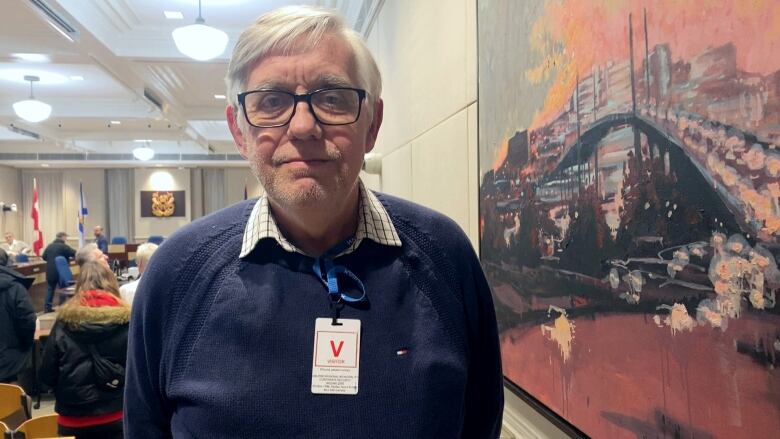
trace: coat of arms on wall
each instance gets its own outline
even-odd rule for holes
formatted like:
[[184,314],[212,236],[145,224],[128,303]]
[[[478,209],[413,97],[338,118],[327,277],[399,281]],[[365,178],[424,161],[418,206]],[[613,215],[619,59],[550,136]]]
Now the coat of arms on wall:
[[176,217],[184,217],[186,212],[185,197],[185,191],[141,191],[141,217],[155,217],[159,218]]
[[175,209],[175,200],[173,196],[170,192],[165,192],[163,193],[157,192],[152,193],[152,215],[159,217],[167,217],[172,215]]

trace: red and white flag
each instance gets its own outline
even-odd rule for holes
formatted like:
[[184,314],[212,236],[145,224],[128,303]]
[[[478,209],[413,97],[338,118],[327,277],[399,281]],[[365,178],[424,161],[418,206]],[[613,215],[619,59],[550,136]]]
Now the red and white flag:
[[43,236],[39,224],[38,197],[37,181],[34,177],[33,182],[33,195],[31,217],[33,220],[33,228],[35,241],[33,243],[33,249],[36,256],[40,256],[41,249],[43,248]]

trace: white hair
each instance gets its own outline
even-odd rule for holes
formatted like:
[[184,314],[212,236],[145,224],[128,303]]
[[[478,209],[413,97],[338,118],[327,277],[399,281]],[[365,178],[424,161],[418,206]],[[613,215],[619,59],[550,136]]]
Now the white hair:
[[94,254],[94,250],[98,249],[97,244],[93,243],[89,243],[80,248],[76,254],[75,258],[76,262],[79,266],[83,266],[86,263],[95,260]]
[[136,264],[139,268],[139,270],[143,267],[145,268],[151,258],[153,253],[157,250],[158,246],[157,244],[147,242],[138,246],[135,257]]
[[262,15],[241,34],[234,48],[228,68],[226,79],[228,100],[238,115],[238,94],[246,90],[248,77],[252,68],[258,61],[272,53],[292,54],[309,51],[315,47],[326,34],[339,35],[351,48],[356,61],[358,87],[366,89],[369,110],[381,95],[381,76],[377,65],[361,36],[355,31],[346,25],[343,19],[333,11],[323,8],[308,6],[290,6],[280,8]]

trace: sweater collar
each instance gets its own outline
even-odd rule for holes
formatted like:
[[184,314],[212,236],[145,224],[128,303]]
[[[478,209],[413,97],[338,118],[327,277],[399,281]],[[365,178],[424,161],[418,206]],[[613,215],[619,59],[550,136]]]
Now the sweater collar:
[[[374,194],[364,186],[363,182],[359,180],[359,192],[358,225],[354,240],[350,246],[334,257],[340,256],[353,252],[359,245],[363,239],[369,239],[379,244],[388,246],[401,247],[401,241],[387,211]],[[277,225],[269,206],[267,198],[264,194],[256,203],[247,223],[243,237],[242,249],[239,257],[243,258],[250,254],[261,240],[268,239],[275,240],[285,251],[297,253],[309,256],[284,237]]]

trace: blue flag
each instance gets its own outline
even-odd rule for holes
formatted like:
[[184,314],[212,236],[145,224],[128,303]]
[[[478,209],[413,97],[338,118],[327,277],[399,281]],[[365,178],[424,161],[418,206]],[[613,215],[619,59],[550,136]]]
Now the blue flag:
[[84,237],[85,219],[88,213],[87,207],[85,206],[82,183],[80,183],[80,207],[78,213],[78,223],[79,247],[80,248],[84,246],[85,241]]

